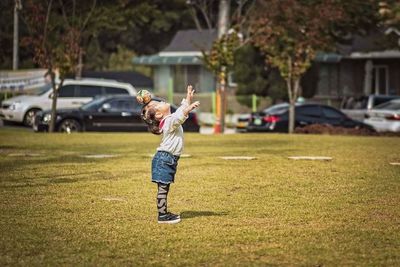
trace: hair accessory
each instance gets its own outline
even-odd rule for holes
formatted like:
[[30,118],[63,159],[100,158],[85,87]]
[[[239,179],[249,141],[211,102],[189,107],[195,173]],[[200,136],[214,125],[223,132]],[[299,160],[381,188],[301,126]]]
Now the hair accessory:
[[142,90],[140,90],[136,95],[137,102],[143,105],[147,105],[151,100],[152,99],[151,94],[150,92],[144,89]]

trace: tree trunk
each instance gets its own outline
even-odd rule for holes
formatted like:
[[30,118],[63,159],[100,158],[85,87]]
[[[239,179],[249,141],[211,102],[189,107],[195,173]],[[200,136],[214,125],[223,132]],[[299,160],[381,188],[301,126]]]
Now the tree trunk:
[[[220,85],[220,90],[221,90],[220,94],[221,104],[220,102],[221,112],[220,122],[221,126],[221,133],[224,133],[225,125],[226,104],[226,81],[225,77],[226,73],[222,74]],[[224,70],[222,71],[226,72],[226,70]]]
[[295,122],[295,101],[291,100],[290,99],[289,112],[289,134],[292,134],[294,132]]
[[[226,67],[223,67],[219,75],[218,80],[218,87],[217,91],[219,102],[217,105],[220,109],[219,118],[217,118],[215,127],[214,128],[214,133],[223,133],[225,128],[226,98],[226,80],[227,74]],[[218,23],[218,38],[220,39],[227,33],[229,25],[230,1],[231,0],[220,0],[219,6]]]
[[77,67],[76,68],[75,78],[77,79],[81,79],[82,78],[83,62],[83,53],[82,48],[79,48],[78,63]]
[[50,74],[53,91],[52,94],[52,101],[51,114],[51,118],[49,124],[49,131],[50,133],[54,132],[55,128],[56,114],[57,101],[58,89],[55,80],[55,75],[54,71],[50,69],[48,72]]
[[224,70],[218,75],[217,81],[216,98],[216,118],[214,128],[214,132],[215,134],[222,133],[224,132],[225,122],[225,109],[226,103],[225,105],[226,91],[226,84],[224,76],[225,75]]
[[295,106],[297,98],[298,98],[300,86],[300,79],[298,78],[293,81],[288,79],[287,81],[289,100],[289,121],[288,130],[289,134],[290,134],[294,133],[295,125]]
[[59,84],[57,85],[55,80],[55,76],[56,76],[55,72],[51,70],[49,73],[50,73],[53,91],[52,96],[52,97],[51,118],[49,124],[49,132],[51,133],[55,131],[56,115],[58,114],[56,113],[57,107],[57,101],[59,88],[61,88],[63,84],[64,80],[65,79],[61,79]]

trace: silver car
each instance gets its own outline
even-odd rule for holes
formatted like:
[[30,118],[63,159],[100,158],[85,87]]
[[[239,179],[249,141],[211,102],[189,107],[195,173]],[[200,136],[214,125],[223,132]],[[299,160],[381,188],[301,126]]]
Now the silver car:
[[[101,95],[136,95],[136,90],[131,84],[119,82],[112,80],[86,78],[80,80],[66,79],[63,84],[63,86],[59,89],[57,101],[57,109],[70,108],[77,108],[90,101],[96,96]],[[53,91],[50,85],[47,85],[38,89],[35,95],[21,95],[3,101],[0,110],[0,118],[6,121],[20,122],[27,126],[32,126],[35,115],[38,111],[40,111],[51,109]]]
[[395,99],[377,106],[373,109],[369,111],[365,116],[364,123],[368,124],[375,128],[377,131],[382,132],[388,131],[393,132],[400,132],[400,99]]

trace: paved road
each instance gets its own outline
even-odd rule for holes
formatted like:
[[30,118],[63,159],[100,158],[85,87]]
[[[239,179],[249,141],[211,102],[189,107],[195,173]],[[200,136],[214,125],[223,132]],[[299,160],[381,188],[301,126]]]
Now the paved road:
[[[214,133],[214,129],[211,127],[201,127],[200,129],[200,133],[203,134],[212,134]],[[227,128],[226,128],[224,132],[224,134],[231,134],[235,133],[235,129]]]

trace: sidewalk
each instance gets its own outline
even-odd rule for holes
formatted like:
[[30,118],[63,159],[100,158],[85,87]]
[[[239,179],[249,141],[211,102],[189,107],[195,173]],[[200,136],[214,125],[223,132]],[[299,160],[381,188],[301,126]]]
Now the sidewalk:
[[[209,135],[214,134],[214,128],[212,127],[202,126],[200,129],[200,134],[202,134]],[[224,134],[232,134],[236,133],[235,130],[236,129],[230,128],[225,128]]]

